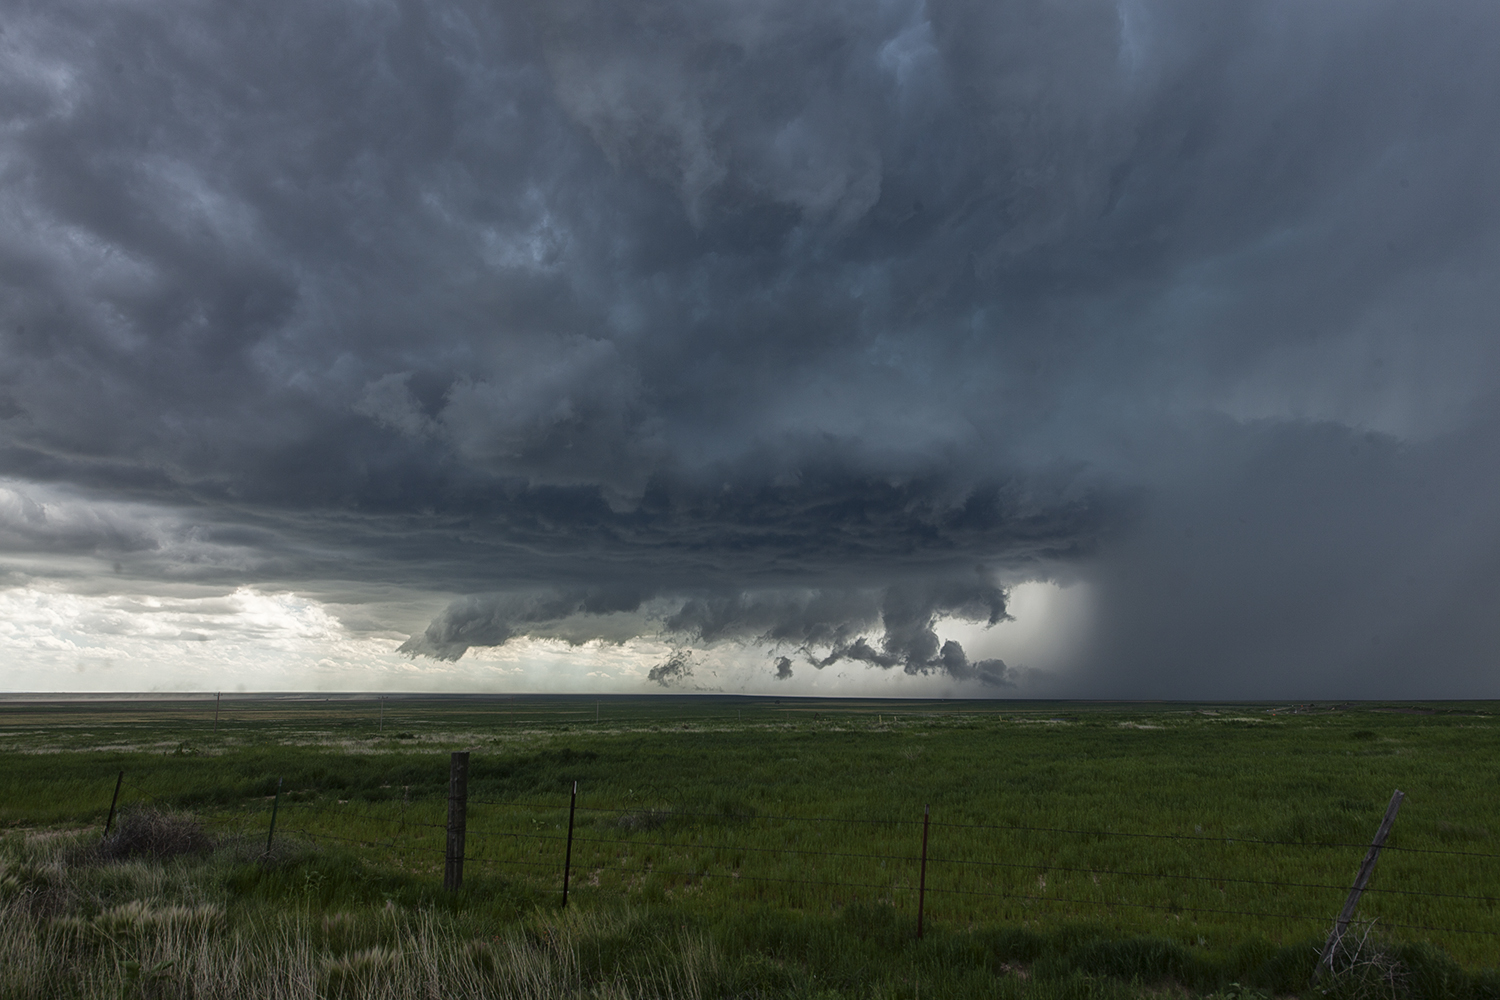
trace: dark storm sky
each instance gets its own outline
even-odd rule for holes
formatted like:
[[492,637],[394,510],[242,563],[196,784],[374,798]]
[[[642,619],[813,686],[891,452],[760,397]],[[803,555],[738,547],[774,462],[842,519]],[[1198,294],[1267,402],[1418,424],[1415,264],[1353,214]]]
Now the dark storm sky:
[[393,588],[452,601],[435,619],[364,622],[410,635],[405,652],[444,660],[526,635],[764,646],[770,674],[856,664],[1008,690],[1016,668],[937,637],[943,619],[1004,622],[1008,588],[1031,579],[1088,589],[1092,616],[1059,692],[1160,697],[1500,696],[1500,8],[1489,2],[894,2],[104,3],[4,0],[0,39],[0,478],[0,543],[11,585],[51,579],[97,590],[182,583],[292,588],[371,608]]

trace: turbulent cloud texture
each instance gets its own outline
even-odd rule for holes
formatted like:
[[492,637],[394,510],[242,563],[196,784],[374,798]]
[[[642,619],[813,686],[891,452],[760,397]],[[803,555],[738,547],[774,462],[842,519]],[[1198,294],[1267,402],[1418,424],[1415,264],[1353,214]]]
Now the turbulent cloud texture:
[[9,2],[0,37],[0,566],[10,586],[282,588],[337,603],[363,634],[406,634],[405,653],[439,662],[525,640],[668,643],[648,682],[683,684],[701,647],[764,646],[766,677],[794,683],[836,663],[938,678],[976,693],[1018,683],[1019,669],[942,637],[948,622],[1005,628],[1008,588],[1030,579],[1088,586],[1093,618],[1071,661],[1036,691],[1146,695],[1498,694],[1500,535],[1491,507],[1500,474],[1500,182],[1500,9],[1483,2],[1312,4],[1265,0],[1215,6],[1181,0],[551,3],[265,2],[236,8],[164,0]]

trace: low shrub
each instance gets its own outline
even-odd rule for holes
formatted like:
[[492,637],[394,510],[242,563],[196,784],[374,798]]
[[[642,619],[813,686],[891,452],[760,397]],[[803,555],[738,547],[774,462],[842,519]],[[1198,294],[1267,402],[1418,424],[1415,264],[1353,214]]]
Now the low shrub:
[[125,812],[109,835],[97,846],[97,856],[103,860],[114,861],[136,858],[147,858],[159,861],[189,855],[203,855],[212,851],[214,843],[197,819],[187,814],[144,807]]

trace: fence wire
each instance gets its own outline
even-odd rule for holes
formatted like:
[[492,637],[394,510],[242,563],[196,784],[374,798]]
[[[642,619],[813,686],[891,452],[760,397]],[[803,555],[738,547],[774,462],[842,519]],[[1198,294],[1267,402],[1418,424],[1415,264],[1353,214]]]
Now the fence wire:
[[[679,810],[665,806],[609,807],[575,805],[575,816],[643,817],[655,826],[678,819],[709,820],[718,825],[718,834],[712,842],[597,835],[589,828],[579,833],[562,817],[569,806],[470,798],[464,807],[499,811],[465,827],[466,853],[453,857],[446,846],[421,846],[411,842],[430,830],[448,832],[448,823],[426,819],[443,808],[429,799],[413,805],[406,797],[373,801],[302,799],[279,792],[256,800],[251,808],[210,817],[215,826],[235,828],[243,834],[269,828],[274,814],[281,813],[276,835],[410,856],[443,857],[449,862],[567,874],[563,856],[538,860],[494,855],[476,848],[488,842],[549,845],[561,855],[569,848],[601,848],[738,855],[733,871],[710,870],[710,866],[598,865],[598,857],[573,856],[573,868],[631,878],[653,877],[877,892],[883,897],[914,893],[921,897],[989,898],[1033,905],[1145,910],[1173,914],[1208,914],[1328,925],[1332,908],[1322,915],[1122,898],[1095,899],[944,885],[936,874],[981,869],[1081,875],[1173,883],[1202,883],[1263,889],[1347,893],[1347,884],[1245,877],[1226,873],[1188,873],[1052,863],[1046,860],[998,860],[880,851],[819,849],[807,846],[760,846],[734,842],[727,834],[747,823],[810,824],[823,829],[873,832],[879,828],[903,830],[912,837],[920,825],[931,831],[987,831],[1087,838],[1112,838],[1278,848],[1368,850],[1364,843],[1308,842],[1220,836],[891,818],[821,816]],[[907,871],[933,869],[916,884],[762,874],[740,870],[745,856],[793,860],[830,859],[840,862],[892,864]],[[120,783],[115,817],[138,808],[173,809],[182,796],[128,775]],[[1370,894],[1496,905],[1500,897],[1476,893],[1373,886],[1362,890]],[[1496,931],[1381,919],[1382,927],[1457,935],[1492,935]],[[1383,851],[1496,860],[1500,853],[1386,844]],[[568,825],[567,833],[504,828],[504,817],[539,813],[551,813],[552,831]],[[384,826],[387,838],[350,836],[351,827]]]

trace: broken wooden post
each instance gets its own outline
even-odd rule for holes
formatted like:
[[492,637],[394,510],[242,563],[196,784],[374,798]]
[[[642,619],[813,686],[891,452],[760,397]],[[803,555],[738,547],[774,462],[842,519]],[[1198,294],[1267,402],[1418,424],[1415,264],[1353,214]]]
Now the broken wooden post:
[[1313,981],[1317,982],[1330,968],[1346,930],[1351,921],[1360,898],[1372,874],[1376,863],[1404,798],[1404,793],[1396,789],[1389,803],[1383,819],[1361,865],[1352,888],[1329,936],[1313,976]]

